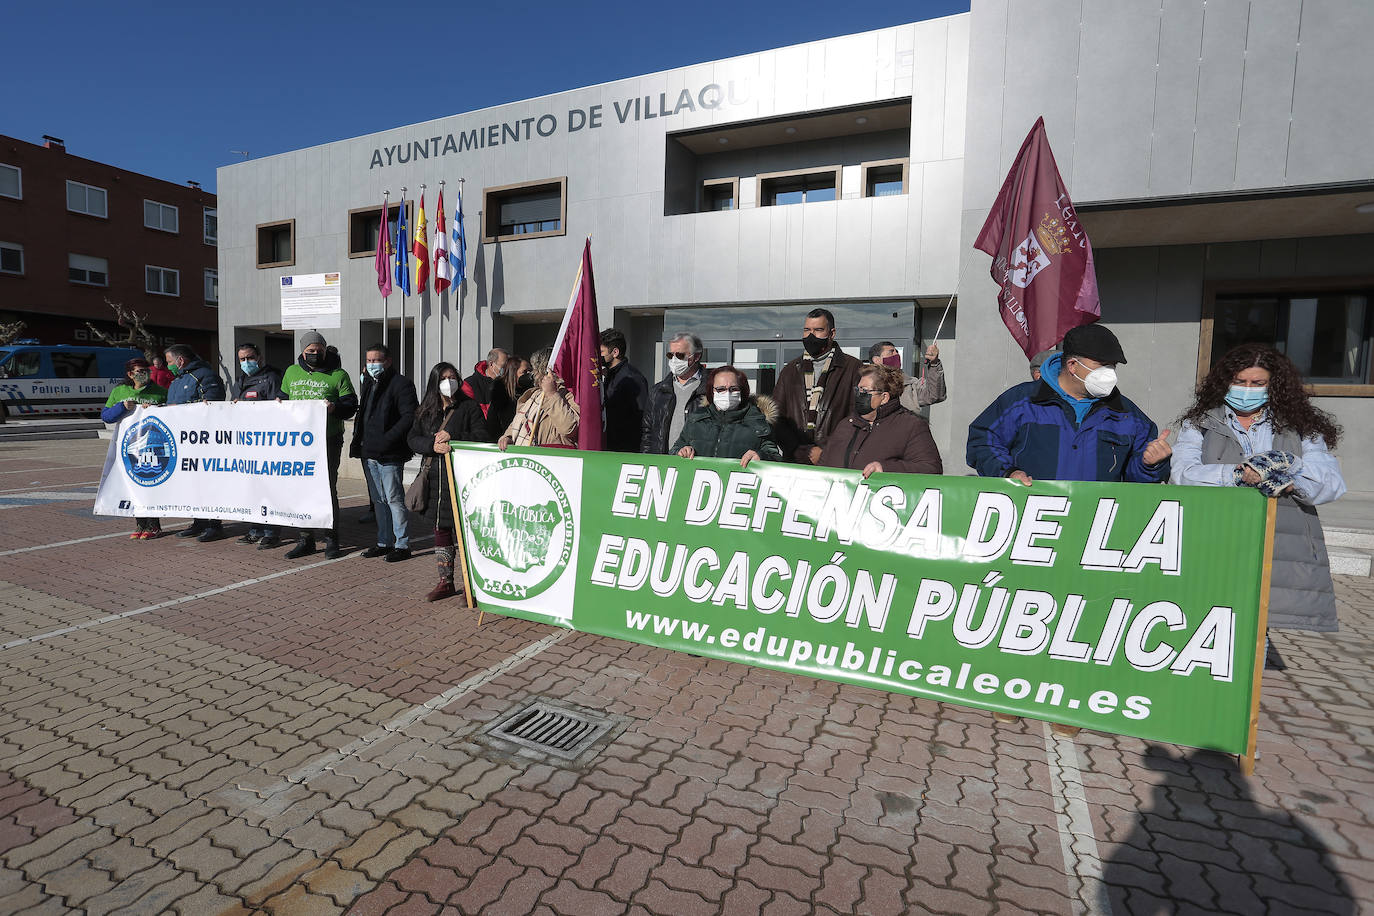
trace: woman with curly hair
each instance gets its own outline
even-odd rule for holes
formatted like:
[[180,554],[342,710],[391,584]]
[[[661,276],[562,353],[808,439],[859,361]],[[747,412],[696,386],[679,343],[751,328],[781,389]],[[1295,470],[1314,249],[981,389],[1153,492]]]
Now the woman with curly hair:
[[[1328,450],[1335,447],[1343,431],[1329,415],[1311,404],[1298,369],[1290,359],[1270,346],[1251,342],[1233,348],[1217,362],[1197,388],[1194,404],[1179,418],[1182,426],[1173,454],[1171,484],[1254,487],[1278,502],[1268,620],[1272,626],[1320,631],[1338,630],[1337,610],[1321,525],[1314,507],[1337,499],[1347,491],[1337,460]],[[1274,668],[1283,665],[1271,654]]]

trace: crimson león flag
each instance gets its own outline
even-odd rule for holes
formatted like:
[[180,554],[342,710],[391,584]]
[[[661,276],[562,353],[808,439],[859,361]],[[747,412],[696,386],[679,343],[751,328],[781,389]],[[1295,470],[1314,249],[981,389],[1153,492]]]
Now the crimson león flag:
[[1037,120],[1025,139],[974,246],[992,256],[991,277],[1002,287],[998,297],[1002,320],[1028,358],[1058,343],[1069,329],[1100,319],[1100,304],[1091,246],[1058,170],[1045,133],[1043,118]]
[[603,438],[600,339],[590,245],[588,237],[561,327],[554,345],[551,368],[567,386],[579,408],[578,449],[603,450]]

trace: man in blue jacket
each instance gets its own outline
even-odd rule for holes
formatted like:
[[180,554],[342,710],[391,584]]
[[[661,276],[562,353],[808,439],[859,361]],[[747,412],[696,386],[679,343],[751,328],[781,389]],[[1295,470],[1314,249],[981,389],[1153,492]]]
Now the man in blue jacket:
[[[1157,483],[1169,479],[1171,448],[1167,441],[1170,430],[1157,435],[1157,426],[1117,388],[1116,365],[1127,363],[1119,341],[1110,330],[1096,323],[1073,328],[1065,334],[1061,350],[1041,363],[1039,379],[1014,386],[1002,394],[970,424],[966,460],[983,477],[1005,477],[1028,486],[1036,479],[1117,482]],[[1052,730],[1060,735],[1075,735],[1080,727],[1053,723]],[[997,721],[1014,722],[1019,716],[995,711]]]
[[1061,351],[1043,362],[1040,380],[1020,384],[1004,392],[969,425],[966,462],[984,477],[1006,477],[1030,486],[1034,479],[1155,483],[1169,479],[1169,429],[1160,435],[1155,424],[1117,388],[1115,366],[1127,363],[1118,339],[1110,330],[1096,323],[1073,328],[1065,335]]
[[[223,401],[226,397],[225,387],[217,373],[186,344],[174,344],[165,350],[166,362],[174,377],[168,388],[167,406],[206,401]],[[225,537],[221,520],[195,518],[189,527],[177,533],[178,538],[196,537],[201,542],[215,541]]]

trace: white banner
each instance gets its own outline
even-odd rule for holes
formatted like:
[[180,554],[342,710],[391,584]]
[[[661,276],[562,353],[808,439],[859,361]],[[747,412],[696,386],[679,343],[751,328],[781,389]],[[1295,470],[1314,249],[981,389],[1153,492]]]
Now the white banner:
[[141,406],[119,423],[112,436],[94,509],[96,515],[211,518],[268,525],[319,528],[330,527],[333,523],[326,450],[326,404],[325,400],[245,403],[209,402],[170,406]]
[[582,508],[582,459],[573,452],[547,450],[535,455],[524,451],[505,453],[489,447],[480,450],[466,446],[451,453],[462,515],[464,543],[476,600],[530,610],[571,622],[577,578],[577,524]]
[[328,273],[284,276],[280,278],[281,326],[283,330],[300,329],[341,328],[341,274],[337,272]]

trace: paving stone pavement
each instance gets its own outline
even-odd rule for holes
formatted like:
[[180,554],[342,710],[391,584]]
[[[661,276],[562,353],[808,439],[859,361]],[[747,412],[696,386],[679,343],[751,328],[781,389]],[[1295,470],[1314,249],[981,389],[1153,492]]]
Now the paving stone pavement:
[[[127,522],[90,516],[89,482],[97,478],[105,443],[78,441],[0,445],[0,746],[0,913],[487,913],[596,914],[1357,912],[1374,906],[1374,686],[1366,661],[1374,634],[1374,583],[1339,577],[1340,634],[1274,633],[1290,669],[1266,674],[1257,773],[1244,778],[1228,756],[1085,731],[1068,740],[1029,720],[1006,726],[980,711],[704,659],[495,616],[481,626],[453,600],[429,606],[420,599],[435,578],[429,553],[396,565],[357,556],[291,561],[229,541],[127,541]],[[474,739],[478,729],[535,696],[612,714],[625,724],[591,760],[565,765],[503,755]],[[345,480],[345,542],[364,547],[369,533],[356,523],[359,485]]]

